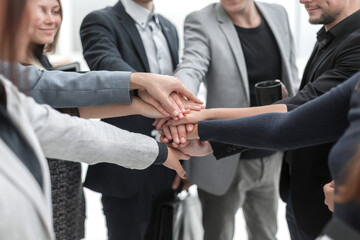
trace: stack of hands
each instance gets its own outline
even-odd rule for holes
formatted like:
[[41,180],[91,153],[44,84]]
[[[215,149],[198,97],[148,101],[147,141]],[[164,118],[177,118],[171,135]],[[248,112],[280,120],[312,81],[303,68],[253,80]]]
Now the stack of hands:
[[[168,147],[168,157],[163,165],[176,171],[180,177],[186,180],[187,176],[178,159],[187,160],[192,156],[203,156],[212,153],[211,145],[207,142],[200,142],[196,123],[202,120],[206,120],[206,111],[202,101],[195,97],[182,83],[179,79],[174,77],[161,75],[156,75],[156,77],[141,73],[133,73],[131,77],[135,80],[130,82],[130,89],[137,89],[138,93],[138,97],[134,97],[132,105],[136,108],[137,113],[147,117],[156,119],[154,125],[161,135],[161,142],[165,143]],[[176,189],[180,182],[180,178],[176,178],[173,187]],[[144,81],[141,81],[142,77],[144,77]],[[151,77],[151,81],[147,78]]]
[[[178,78],[168,76],[158,75],[158,77],[151,80],[151,85],[140,84],[133,89],[138,89],[138,98],[134,96],[133,103],[137,109],[137,113],[147,117],[156,119],[153,124],[161,135],[161,142],[165,143],[168,147],[168,158],[163,165],[176,171],[178,175],[175,179],[172,186],[176,190],[180,185],[183,180],[183,189],[188,189],[192,183],[185,180],[187,178],[186,173],[178,159],[187,160],[192,156],[204,156],[209,154],[213,151],[209,142],[202,142],[199,137],[198,130],[198,122],[200,121],[216,119],[216,112],[212,112],[211,109],[205,109],[203,102],[194,96],[181,82]],[[332,181],[324,186],[325,204],[329,207],[329,211],[333,211],[334,205],[334,182]]]

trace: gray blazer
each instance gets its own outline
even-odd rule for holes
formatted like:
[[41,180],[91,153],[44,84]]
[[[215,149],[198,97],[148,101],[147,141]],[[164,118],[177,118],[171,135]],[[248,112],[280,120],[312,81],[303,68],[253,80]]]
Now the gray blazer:
[[0,198],[0,239],[24,240],[22,239],[36,240],[55,239],[52,226],[52,217],[50,183],[49,169],[45,157],[84,162],[90,164],[98,164],[99,160],[133,169],[144,169],[151,165],[155,160],[158,154],[158,145],[153,138],[123,130],[99,121],[86,120],[60,113],[45,105],[39,105],[33,99],[22,94],[11,83],[0,76],[0,81],[4,84],[7,100],[7,111],[17,127],[32,147],[39,160],[43,176],[44,186],[44,192],[40,187],[29,171],[0,138],[0,187],[1,191]]
[[[220,3],[214,3],[199,11],[192,13],[186,18],[184,30],[185,42],[184,56],[174,75],[180,78],[183,82],[193,93],[197,93],[202,80],[207,88],[207,95],[206,104],[208,108],[218,108],[222,107],[231,108],[248,107],[250,103],[249,89],[246,65],[239,38],[232,22]],[[298,72],[295,63],[295,52],[294,43],[289,26],[287,13],[284,8],[278,5],[256,2],[257,7],[266,20],[274,35],[279,47],[282,61],[282,81],[286,86],[290,96],[294,95],[299,83]],[[190,180],[195,183],[202,189],[213,194],[222,195],[227,191],[234,176],[239,159],[239,154],[218,161],[211,155],[199,158],[193,158],[185,164]]]
[[[33,97],[39,104],[48,104],[55,108],[81,107],[127,103],[131,103],[131,97],[129,91],[130,72],[119,72],[97,71],[82,73],[55,71],[51,71],[41,70],[33,66],[23,66],[17,63],[16,70],[18,77],[17,84],[20,90]],[[0,63],[0,67],[1,73],[7,78],[11,79],[8,63]]]

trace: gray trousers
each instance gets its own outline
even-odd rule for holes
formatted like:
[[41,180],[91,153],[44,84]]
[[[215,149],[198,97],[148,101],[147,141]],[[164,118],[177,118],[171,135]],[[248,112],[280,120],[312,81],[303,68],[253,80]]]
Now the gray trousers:
[[224,195],[220,196],[214,195],[198,189],[200,200],[202,204],[203,212],[204,240],[232,240],[234,235],[235,215],[239,208],[243,209],[249,240],[274,240],[277,232],[277,211],[279,195],[278,190],[280,173],[282,161],[282,153],[278,152],[270,156],[261,159],[245,160],[240,160],[238,166],[236,174],[229,189]]

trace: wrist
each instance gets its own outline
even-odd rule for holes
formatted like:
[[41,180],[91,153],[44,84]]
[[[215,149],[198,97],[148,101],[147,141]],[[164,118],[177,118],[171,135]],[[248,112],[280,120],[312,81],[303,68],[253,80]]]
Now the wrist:
[[159,142],[157,142],[159,148],[159,152],[158,155],[153,164],[156,165],[160,165],[162,164],[167,160],[170,149],[164,144]]
[[217,114],[216,109],[204,109],[204,118],[202,119],[203,121],[206,120],[215,120],[217,117],[216,112]]
[[131,106],[131,111],[132,115],[142,114],[141,107],[141,101],[143,101],[138,98],[140,97],[133,97],[132,104],[131,103],[132,108]]
[[130,81],[129,88],[130,90],[139,89],[144,89],[145,87],[144,88],[146,81],[145,73],[139,73],[135,72],[130,74]]

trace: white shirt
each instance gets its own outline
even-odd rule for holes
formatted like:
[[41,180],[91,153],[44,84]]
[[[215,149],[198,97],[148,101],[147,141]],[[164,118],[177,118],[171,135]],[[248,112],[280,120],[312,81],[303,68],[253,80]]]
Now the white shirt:
[[151,12],[147,9],[136,3],[132,0],[121,0],[124,7],[127,13],[135,22],[138,31],[142,40],[144,46],[148,61],[151,73],[163,74],[168,75],[172,75],[173,70],[173,66],[169,47],[166,39],[164,35],[157,15],[154,8],[153,12]]

